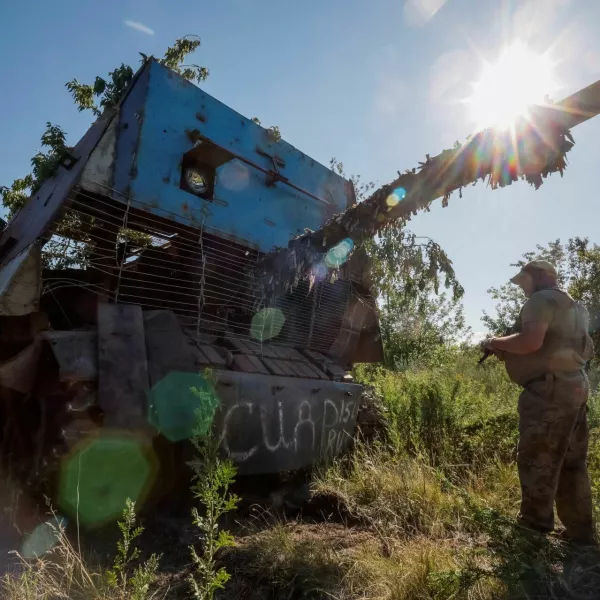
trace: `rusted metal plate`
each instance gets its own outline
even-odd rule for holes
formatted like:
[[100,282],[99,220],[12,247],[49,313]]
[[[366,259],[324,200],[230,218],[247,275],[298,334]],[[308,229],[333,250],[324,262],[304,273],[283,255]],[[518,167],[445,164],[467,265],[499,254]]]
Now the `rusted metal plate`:
[[98,304],[98,402],[105,414],[104,421],[107,427],[130,429],[145,428],[146,402],[149,384],[143,316],[141,307],[137,305],[117,304]]
[[336,381],[343,381],[347,374],[347,372],[345,369],[334,363],[330,363],[326,365],[326,370],[329,375]]
[[314,375],[305,367],[304,363],[296,361],[287,361],[287,365],[296,372],[299,377],[310,378],[314,378]]
[[188,339],[182,331],[175,315],[172,311],[164,310],[144,311],[143,315],[145,339],[149,381],[152,387],[156,384],[171,371],[196,371],[196,362],[194,353]]
[[259,355],[257,354],[262,354],[262,350],[261,345],[255,342],[248,340],[244,340],[243,343],[246,349],[250,352]]
[[288,356],[290,360],[300,361],[304,362],[308,359],[302,355],[299,351],[293,348],[287,348]]
[[353,354],[354,351],[359,340],[359,335],[358,331],[342,328],[339,332],[334,343],[331,348],[331,353],[341,359],[348,357]]
[[271,373],[275,375],[284,376],[289,374],[278,364],[278,361],[268,358],[263,358],[263,362],[267,367]]
[[41,288],[41,252],[40,245],[36,243],[29,246],[11,260],[5,267],[0,270],[0,315],[11,316],[20,316],[34,312],[38,310]]
[[287,360],[288,356],[286,351],[284,347],[275,345],[270,345],[270,349],[275,355],[278,359],[282,359]]
[[324,363],[332,362],[332,360],[320,352],[307,349],[303,349],[302,352],[305,356],[311,360],[316,362],[317,364]]
[[257,344],[259,347],[259,351],[261,356],[265,357],[270,359],[277,358],[277,354],[272,349],[270,344]]
[[[113,118],[98,144],[91,154],[82,173],[80,183],[81,187],[88,191],[104,195],[113,185],[113,170],[116,151],[117,136],[120,124],[118,118]],[[128,131],[121,131],[124,135]]]
[[318,460],[332,457],[345,449],[353,434],[359,407],[361,386],[353,384],[318,381],[317,387],[314,381],[227,371],[218,371],[216,390],[222,405],[215,419],[215,426],[221,441],[222,449],[237,463],[240,472],[246,474],[270,473],[301,468],[312,464]]
[[249,373],[261,373],[261,369],[256,366],[256,365],[249,359],[253,357],[243,354],[236,354],[233,359],[233,369],[237,371],[241,371]]
[[278,346],[272,345],[271,348],[277,353],[279,357],[286,360],[303,361],[308,360],[303,355],[293,348],[288,347],[284,346]]
[[59,366],[59,379],[66,382],[85,381],[92,381],[98,378],[98,350],[97,333],[93,331],[46,331],[41,334],[41,338],[48,340]]
[[269,374],[270,372],[269,371],[263,363],[258,357],[251,355],[246,356],[255,367],[256,368],[256,372],[264,374]]
[[306,363],[302,363],[305,369],[306,369],[313,374],[311,375],[320,379],[329,379],[329,378],[325,372],[320,369],[320,368],[313,364],[308,362],[304,362]]
[[0,364],[0,387],[11,389],[24,394],[28,393],[32,390],[35,383],[35,375],[40,355],[42,342],[39,338],[16,355]]
[[199,347],[203,353],[208,359],[211,365],[220,368],[224,368],[226,365],[226,359],[213,347],[209,345],[202,345],[202,343]]
[[252,352],[252,350],[243,340],[236,338],[230,337],[226,337],[225,340],[228,346],[233,350],[237,352],[241,352],[246,354]]
[[281,370],[283,375],[294,377],[298,377],[298,373],[289,366],[285,360],[273,359],[270,361],[277,369]]
[[258,356],[269,358],[277,358],[278,354],[271,349],[270,345],[266,344],[262,344],[257,342],[252,341],[244,340],[244,345],[251,350],[250,351]]

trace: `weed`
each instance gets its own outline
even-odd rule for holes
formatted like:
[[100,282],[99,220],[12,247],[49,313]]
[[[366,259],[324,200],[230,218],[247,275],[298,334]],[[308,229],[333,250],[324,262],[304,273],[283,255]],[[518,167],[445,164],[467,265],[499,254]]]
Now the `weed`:
[[238,497],[228,491],[234,481],[236,470],[231,461],[220,459],[218,440],[212,437],[203,438],[197,437],[192,440],[198,456],[190,463],[194,473],[192,493],[202,506],[203,516],[196,507],[192,511],[193,521],[203,535],[202,552],[197,552],[192,546],[190,549],[196,572],[189,579],[192,591],[196,600],[213,600],[216,591],[223,588],[231,576],[223,567],[217,568],[216,557],[218,550],[234,545],[233,538],[228,531],[219,529],[219,520],[225,514],[235,509],[239,501]]
[[146,562],[138,566],[131,572],[131,563],[139,557],[139,553],[133,542],[144,530],[135,526],[135,516],[134,503],[129,501],[123,513],[123,519],[119,524],[122,536],[118,544],[117,553],[112,569],[105,573],[99,568],[94,568],[86,561],[81,553],[73,547],[61,525],[54,525],[56,544],[44,557],[29,561],[20,557],[20,565],[16,572],[5,575],[0,582],[0,593],[2,598],[8,600],[150,600],[164,597],[158,590],[150,591],[155,582],[159,559],[155,554]]
[[155,553],[145,562],[137,566],[130,576],[130,565],[140,557],[140,550],[135,544],[136,539],[145,531],[142,526],[136,526],[135,502],[127,499],[125,508],[122,515],[122,520],[117,523],[122,537],[117,543],[117,550],[112,569],[107,571],[106,576],[109,587],[119,591],[122,597],[132,600],[145,600],[148,596],[149,587],[156,581],[156,574],[159,564],[159,558]]

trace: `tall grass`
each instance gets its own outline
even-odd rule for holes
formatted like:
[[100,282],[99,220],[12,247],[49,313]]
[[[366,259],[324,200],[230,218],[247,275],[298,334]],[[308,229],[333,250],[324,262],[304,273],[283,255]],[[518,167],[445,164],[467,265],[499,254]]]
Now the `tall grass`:
[[[129,503],[124,514],[124,520],[119,523],[122,533],[124,526],[129,536],[123,534],[114,568],[108,571],[86,560],[81,552],[73,546],[62,526],[52,524],[55,540],[54,547],[42,557],[28,560],[18,555],[19,560],[13,572],[4,575],[0,581],[0,597],[4,600],[153,600],[166,597],[166,591],[157,589],[150,589],[156,580],[156,571],[158,567],[158,558],[154,555],[146,562],[129,571],[128,567],[131,559],[137,559],[138,551],[131,543],[144,530],[135,528],[135,513],[133,509],[133,503]],[[132,537],[131,533],[138,534]]]
[[[287,522],[264,518],[259,529],[249,527],[230,552],[210,561],[215,570],[225,566],[232,575],[231,586],[218,592],[220,598],[324,598],[340,600],[364,600],[459,599],[480,600],[530,598],[589,600],[600,598],[600,555],[589,549],[572,549],[556,537],[541,537],[520,530],[514,522],[521,496],[514,455],[518,430],[516,407],[519,389],[508,380],[501,364],[492,360],[478,368],[475,353],[448,351],[426,368],[392,372],[377,368],[357,368],[357,375],[376,389],[385,431],[371,444],[356,443],[351,453],[314,472],[311,488],[317,504],[338,507],[327,511],[329,518]],[[101,571],[90,568],[61,531],[57,546],[45,559],[32,562],[24,561],[20,572],[1,581],[0,596],[9,600],[54,599],[131,600],[110,586]],[[589,464],[596,516],[600,520],[600,393],[590,397],[590,441]],[[209,527],[218,527],[216,517]]]
[[[507,379],[502,365],[494,360],[478,368],[476,353],[449,353],[427,369],[392,372],[377,368],[357,368],[357,375],[377,390],[386,431],[379,441],[369,446],[357,444],[352,453],[318,472],[313,479],[313,494],[330,499],[339,507],[339,524],[319,526],[280,523],[245,542],[247,571],[268,587],[273,597],[324,597],[340,599],[401,600],[412,598],[503,598],[600,598],[600,556],[592,550],[574,550],[556,537],[547,538],[523,532],[514,522],[520,499],[520,488],[514,459],[518,428],[516,405],[520,390]],[[591,439],[589,465],[594,488],[596,513],[600,518],[600,395],[590,398]]]
[[459,465],[479,467],[496,460],[509,461],[515,453],[517,430],[516,405],[520,389],[509,381],[498,362],[476,367],[476,356],[457,356],[454,362],[441,361],[437,367],[418,371],[393,372],[382,369],[375,370],[357,369],[358,376],[375,387],[382,400],[381,409],[385,416],[388,437],[397,452],[421,457],[429,464],[436,467]]

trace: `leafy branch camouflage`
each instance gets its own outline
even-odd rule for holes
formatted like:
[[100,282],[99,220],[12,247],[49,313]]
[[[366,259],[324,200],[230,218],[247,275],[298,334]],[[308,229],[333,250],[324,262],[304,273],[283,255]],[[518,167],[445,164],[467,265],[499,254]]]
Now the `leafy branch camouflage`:
[[313,266],[322,262],[328,250],[346,239],[351,239],[355,249],[380,232],[402,227],[421,210],[429,211],[433,199],[443,198],[442,206],[447,206],[451,194],[456,190],[462,197],[462,187],[485,179],[493,190],[523,179],[538,189],[549,174],[556,172],[562,174],[566,166],[566,155],[575,143],[569,131],[551,118],[551,112],[534,111],[531,123],[523,120],[516,125],[515,132],[501,132],[491,129],[484,130],[471,137],[463,146],[457,141],[453,147],[434,157],[429,156],[416,168],[400,173],[394,181],[377,189],[369,198],[330,218],[321,229],[304,233],[289,242],[287,249],[276,249],[265,257],[260,270],[264,293],[267,299],[295,288],[301,279],[310,280]]

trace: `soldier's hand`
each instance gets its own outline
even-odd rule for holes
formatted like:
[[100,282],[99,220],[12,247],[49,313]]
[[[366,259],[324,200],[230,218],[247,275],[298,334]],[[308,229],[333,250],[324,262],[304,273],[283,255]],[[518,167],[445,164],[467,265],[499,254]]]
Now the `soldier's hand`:
[[491,344],[492,344],[492,340],[495,338],[489,338],[484,340],[481,344],[481,350],[484,352],[491,353],[495,353],[495,351]]

